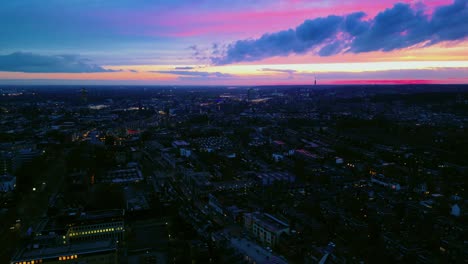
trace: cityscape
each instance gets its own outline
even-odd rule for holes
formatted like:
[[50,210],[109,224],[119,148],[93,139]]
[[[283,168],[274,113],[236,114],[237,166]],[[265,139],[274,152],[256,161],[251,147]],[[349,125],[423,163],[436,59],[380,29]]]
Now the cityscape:
[[235,1],[63,0],[4,0],[0,6],[0,264],[68,263],[73,264],[195,264],[223,264],[468,263],[468,180],[468,0],[358,0],[341,1],[275,0]]
[[467,133],[468,87],[464,85],[326,86],[216,87],[30,87],[2,88],[0,97],[2,116],[1,150],[2,230],[2,262],[21,263],[123,263],[390,263],[462,263],[466,254],[466,217]]

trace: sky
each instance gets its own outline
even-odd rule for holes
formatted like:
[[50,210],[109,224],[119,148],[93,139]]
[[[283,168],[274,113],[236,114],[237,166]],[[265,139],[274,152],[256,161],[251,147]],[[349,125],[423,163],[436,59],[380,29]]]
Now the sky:
[[313,84],[316,78],[318,84],[463,83],[468,83],[468,0],[321,0],[127,0],[1,0],[0,5],[0,84],[85,84],[170,85],[252,85]]

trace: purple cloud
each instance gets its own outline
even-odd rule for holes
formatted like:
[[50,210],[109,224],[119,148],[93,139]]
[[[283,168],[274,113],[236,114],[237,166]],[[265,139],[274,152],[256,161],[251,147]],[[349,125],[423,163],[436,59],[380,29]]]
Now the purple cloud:
[[400,49],[427,42],[429,46],[443,41],[464,40],[468,35],[468,0],[455,0],[452,4],[436,8],[432,16],[426,15],[421,7],[412,7],[408,4],[399,3],[377,14],[374,18],[365,20],[366,14],[362,12],[353,13],[345,16],[331,16],[305,21],[294,29],[285,30],[273,33],[267,33],[256,39],[249,39],[239,40],[231,43],[221,55],[211,57],[211,62],[216,65],[221,65],[249,61],[256,61],[275,56],[287,56],[291,54],[302,54],[313,51],[318,56],[329,56],[347,52],[356,53],[375,51],[389,51]]
[[177,75],[182,76],[201,77],[209,77],[222,78],[226,78],[233,77],[233,75],[219,72],[211,72],[193,71],[173,70],[163,70],[159,71],[148,71],[154,73],[159,73]]
[[90,61],[77,55],[42,55],[25,52],[16,52],[6,55],[0,55],[0,71],[15,72],[40,73],[81,73],[104,72],[117,72],[121,70],[113,70],[105,69],[99,65],[88,63]]

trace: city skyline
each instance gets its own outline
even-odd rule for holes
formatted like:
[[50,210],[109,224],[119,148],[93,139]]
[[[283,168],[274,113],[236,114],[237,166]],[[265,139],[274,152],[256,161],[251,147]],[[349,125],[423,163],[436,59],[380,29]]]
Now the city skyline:
[[460,83],[468,83],[468,0],[398,1],[309,1],[295,0],[234,2],[230,1],[96,1],[87,0],[65,1],[52,0],[47,2],[28,0],[24,1],[3,1],[0,5],[0,36],[0,84],[124,84],[167,85],[246,85],[313,84],[316,77],[319,84]]

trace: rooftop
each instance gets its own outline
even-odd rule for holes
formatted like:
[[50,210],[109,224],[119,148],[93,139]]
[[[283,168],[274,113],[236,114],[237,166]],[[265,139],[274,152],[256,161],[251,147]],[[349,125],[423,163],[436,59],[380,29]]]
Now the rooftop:
[[247,256],[256,263],[261,263],[284,264],[288,262],[284,259],[275,255],[268,250],[255,243],[246,239],[231,238],[231,246]]
[[20,249],[12,259],[12,262],[24,261],[28,261],[41,259],[45,259],[58,258],[64,256],[78,255],[98,253],[116,250],[116,243],[111,240],[101,240],[99,241],[93,241],[89,242],[77,243],[66,245],[53,246],[49,247],[40,247],[34,248],[34,246],[30,249],[26,248]]
[[261,224],[271,231],[280,231],[284,229],[289,228],[289,225],[286,223],[269,214],[265,213],[255,212],[256,213],[252,213],[252,217],[261,222]]

